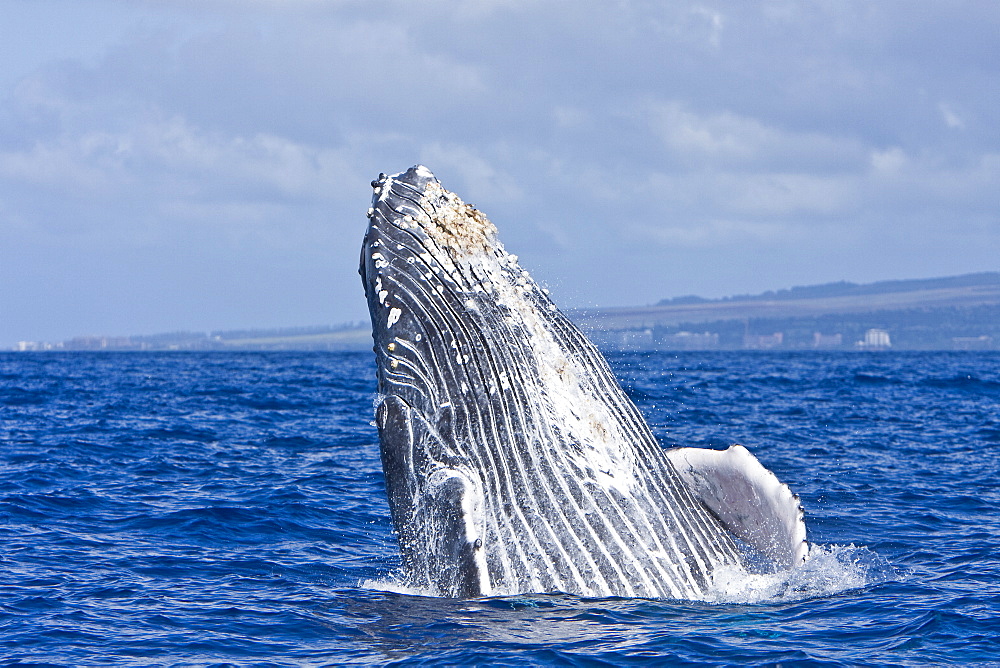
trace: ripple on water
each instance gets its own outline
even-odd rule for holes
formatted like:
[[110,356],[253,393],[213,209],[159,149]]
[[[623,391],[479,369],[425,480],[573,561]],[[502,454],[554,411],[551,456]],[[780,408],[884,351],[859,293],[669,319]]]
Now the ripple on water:
[[813,548],[810,562],[789,574],[718,573],[711,601],[589,599],[555,594],[469,600],[434,599],[392,580],[401,563],[389,519],[372,411],[374,372],[371,354],[222,353],[218,354],[0,354],[0,653],[8,664],[93,665],[334,665],[356,663],[563,665],[628,664],[987,665],[1000,656],[1000,445],[1000,356],[988,354],[626,354],[610,358],[664,442],[679,446],[744,444],[802,498]]

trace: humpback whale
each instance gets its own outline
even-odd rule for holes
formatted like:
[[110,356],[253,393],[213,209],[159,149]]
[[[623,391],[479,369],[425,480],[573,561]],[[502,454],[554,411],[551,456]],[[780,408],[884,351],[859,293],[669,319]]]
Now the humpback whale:
[[372,184],[374,194],[362,247],[360,271],[371,315],[378,384],[376,418],[389,507],[399,544],[405,584],[451,598],[563,591],[589,597],[705,598],[719,567],[737,567],[752,572],[774,572],[800,565],[808,556],[803,513],[797,497],[741,445],[722,451],[692,448],[663,449],[600,353],[500,243],[495,227],[484,214],[445,188],[426,167],[416,166],[393,176],[380,175]]

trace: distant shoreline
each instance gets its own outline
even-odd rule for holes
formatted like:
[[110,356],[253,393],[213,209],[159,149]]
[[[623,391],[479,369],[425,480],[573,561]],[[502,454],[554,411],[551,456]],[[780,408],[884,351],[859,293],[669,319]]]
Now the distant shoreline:
[[[942,278],[890,281],[861,285],[844,282],[712,300],[691,296],[664,300],[653,306],[574,309],[565,311],[603,351],[683,350],[1000,350],[1000,271]],[[367,323],[352,322],[340,325],[260,330],[236,330],[203,333],[183,332],[136,336],[84,336],[56,343],[21,341],[12,350],[22,352],[65,351],[264,351],[268,350],[371,351],[371,331]]]

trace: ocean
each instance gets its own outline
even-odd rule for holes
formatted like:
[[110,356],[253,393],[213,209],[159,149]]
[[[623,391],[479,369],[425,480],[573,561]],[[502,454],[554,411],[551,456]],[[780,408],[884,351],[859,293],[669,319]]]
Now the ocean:
[[0,666],[156,665],[185,666],[462,665],[1000,665],[1000,355],[988,353],[832,353],[710,352],[614,354],[609,361],[665,446],[725,447],[740,442],[801,496],[813,555],[805,567],[788,575],[721,579],[711,601],[589,599],[557,594],[452,601],[423,595],[398,583],[399,555],[391,527],[373,419],[374,361],[371,353],[0,353]]

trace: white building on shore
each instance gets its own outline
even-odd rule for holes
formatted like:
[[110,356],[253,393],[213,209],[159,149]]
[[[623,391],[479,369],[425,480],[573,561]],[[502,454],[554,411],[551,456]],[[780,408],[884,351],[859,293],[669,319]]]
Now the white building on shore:
[[891,342],[889,332],[883,329],[872,328],[866,331],[862,341],[857,341],[856,345],[859,349],[868,350],[883,350],[891,348]]

